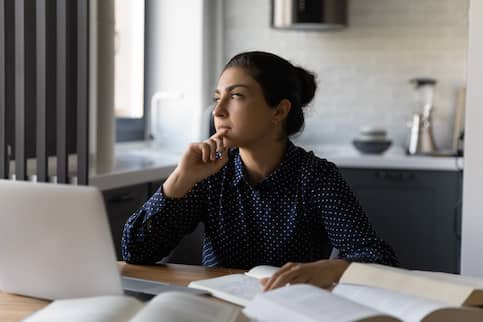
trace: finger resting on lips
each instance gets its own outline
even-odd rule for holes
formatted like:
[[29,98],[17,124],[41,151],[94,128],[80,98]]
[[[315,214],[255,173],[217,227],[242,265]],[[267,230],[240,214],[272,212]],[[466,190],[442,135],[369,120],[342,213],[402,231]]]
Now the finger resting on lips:
[[224,128],[226,129],[221,129],[219,130],[214,134],[209,138],[211,139],[220,138],[224,136],[228,131],[228,129]]
[[209,145],[207,142],[203,142],[201,145],[202,159],[203,162],[207,162],[209,159],[210,150]]
[[212,161],[216,160],[216,156],[217,144],[215,140],[210,140],[208,141],[210,148],[210,160]]
[[226,151],[225,147],[221,138],[211,138],[204,141],[200,144],[201,158],[204,163],[217,161],[218,159],[222,159]]
[[216,152],[218,152],[222,153],[224,149],[223,139],[221,138],[216,138],[214,139],[216,143]]

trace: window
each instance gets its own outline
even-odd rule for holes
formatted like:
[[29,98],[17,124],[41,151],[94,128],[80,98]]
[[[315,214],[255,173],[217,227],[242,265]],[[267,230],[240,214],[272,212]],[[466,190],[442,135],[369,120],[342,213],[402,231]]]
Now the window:
[[116,129],[116,141],[124,141],[143,140],[145,136],[144,80],[145,12],[145,1],[119,0],[115,0],[115,53],[114,78]]

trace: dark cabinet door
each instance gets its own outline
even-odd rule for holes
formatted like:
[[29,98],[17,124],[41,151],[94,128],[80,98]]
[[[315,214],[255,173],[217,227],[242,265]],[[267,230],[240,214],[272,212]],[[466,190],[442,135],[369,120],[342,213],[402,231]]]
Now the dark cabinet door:
[[199,223],[195,230],[189,234],[185,236],[173,250],[169,255],[162,260],[163,263],[173,263],[191,265],[201,265],[202,261],[202,248],[204,236],[204,223]]
[[141,184],[133,186],[106,191],[104,192],[104,196],[107,209],[109,222],[118,260],[122,259],[121,254],[121,242],[124,225],[131,214],[133,214],[138,208],[142,206],[147,199],[149,184]]
[[427,171],[352,169],[340,169],[344,177],[348,181],[370,220],[377,233],[393,247],[399,257],[402,267],[413,269],[441,271],[455,273],[459,273],[459,268],[461,204],[461,173],[450,171]]

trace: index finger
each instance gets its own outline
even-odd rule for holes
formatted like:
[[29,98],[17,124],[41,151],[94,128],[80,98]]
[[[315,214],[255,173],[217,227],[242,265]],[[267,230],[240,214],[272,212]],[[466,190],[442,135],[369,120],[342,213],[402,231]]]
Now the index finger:
[[297,263],[289,262],[284,265],[269,278],[268,281],[265,282],[264,286],[264,290],[269,290],[275,282],[280,276],[293,269],[293,268],[298,266],[298,264]]
[[299,274],[301,273],[297,270],[291,270],[285,272],[277,277],[270,285],[265,285],[264,291],[268,291],[271,290],[288,285],[289,283],[293,284],[300,278]]
[[210,139],[218,139],[220,138],[227,133],[228,130],[227,129],[223,129],[219,131],[218,131],[209,138]]

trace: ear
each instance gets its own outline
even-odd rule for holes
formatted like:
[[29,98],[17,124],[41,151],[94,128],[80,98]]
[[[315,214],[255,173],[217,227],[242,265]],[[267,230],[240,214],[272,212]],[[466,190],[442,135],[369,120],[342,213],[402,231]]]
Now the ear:
[[287,118],[288,114],[290,111],[292,106],[291,102],[287,99],[283,99],[274,110],[273,118],[273,122],[274,124],[278,124],[282,122]]

